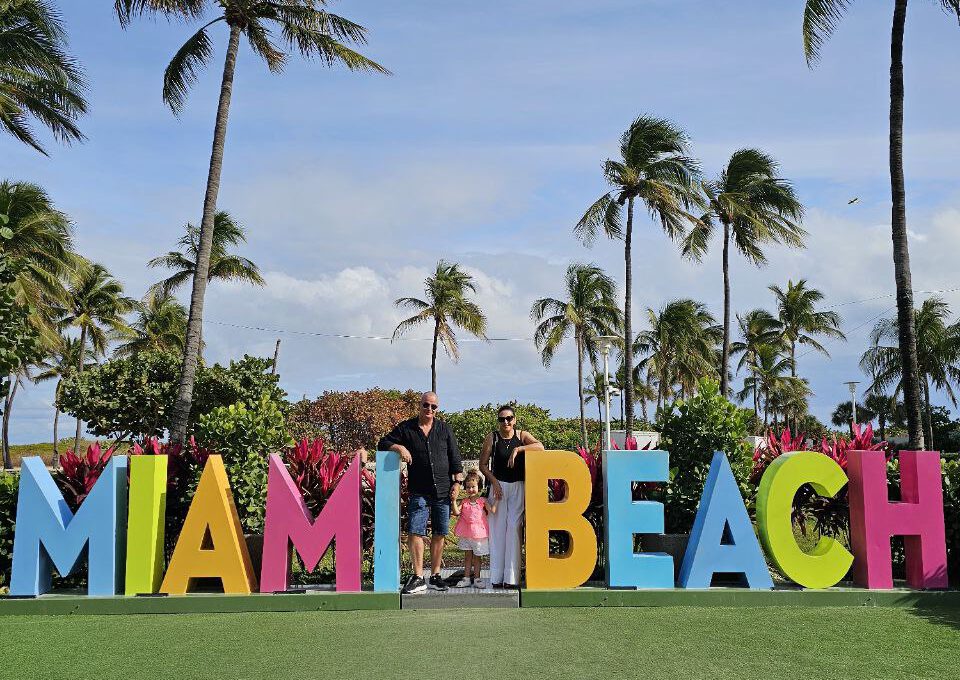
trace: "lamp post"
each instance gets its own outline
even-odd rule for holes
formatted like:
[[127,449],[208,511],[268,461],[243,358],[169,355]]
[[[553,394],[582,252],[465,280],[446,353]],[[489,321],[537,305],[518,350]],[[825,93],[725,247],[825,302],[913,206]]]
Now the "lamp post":
[[851,431],[851,437],[854,432],[854,427],[857,423],[856,389],[856,388],[860,381],[849,381],[845,383],[850,391],[852,408]]
[[610,417],[610,396],[611,388],[609,378],[609,356],[610,350],[615,342],[620,339],[618,336],[601,336],[597,339],[600,341],[604,360],[604,392],[606,449],[611,451],[612,447]]

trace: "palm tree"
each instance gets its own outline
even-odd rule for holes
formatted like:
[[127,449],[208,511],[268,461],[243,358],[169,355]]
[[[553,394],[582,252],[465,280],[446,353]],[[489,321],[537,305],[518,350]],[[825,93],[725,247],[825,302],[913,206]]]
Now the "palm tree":
[[86,111],[87,105],[83,95],[85,84],[81,67],[65,53],[66,37],[59,14],[47,0],[21,0],[0,3],[0,128],[41,153],[48,155],[37,139],[31,126],[31,118],[49,129],[57,140],[66,143],[82,140],[83,136],[76,124],[76,119]]
[[829,357],[829,353],[823,345],[816,340],[815,335],[845,340],[845,335],[840,331],[841,317],[834,311],[817,311],[816,306],[825,297],[819,290],[807,287],[807,281],[802,279],[796,283],[788,279],[786,291],[775,285],[767,287],[774,293],[777,302],[781,336],[789,347],[789,355],[792,377],[797,377],[796,362],[796,347],[798,343],[804,345]]
[[[742,354],[737,366],[738,372],[746,366],[752,376],[756,376],[758,353],[762,346],[778,346],[782,344],[782,337],[779,332],[779,321],[764,309],[754,309],[743,316],[737,315],[738,326],[743,339],[731,344],[730,351],[731,355]],[[754,416],[759,418],[759,392],[753,391],[753,400]]]
[[598,346],[597,338],[604,335],[613,335],[623,318],[616,302],[616,285],[612,279],[597,266],[574,263],[568,266],[565,277],[565,299],[543,298],[536,300],[532,306],[530,316],[537,324],[534,336],[535,345],[541,353],[541,361],[548,368],[557,351],[568,337],[573,336],[577,354],[578,375],[577,379],[582,441],[584,448],[588,448],[585,410],[583,364],[585,355],[595,362]]
[[[81,362],[80,353],[80,338],[63,337],[59,349],[49,355],[37,364],[38,373],[33,376],[33,382],[38,383],[56,379],[56,383],[54,399],[53,442],[53,454],[52,465],[55,469],[59,464],[59,449],[58,422],[60,413],[58,404],[63,380],[68,378],[76,373]],[[91,349],[87,349],[86,354],[82,362],[84,369],[94,366],[94,357]]]
[[878,423],[879,435],[881,440],[886,440],[886,428],[888,424],[902,427],[904,419],[903,406],[902,402],[896,400],[894,396],[880,392],[868,392],[863,403],[866,408],[876,416]]
[[[216,280],[245,282],[258,286],[264,286],[265,282],[257,265],[249,259],[233,254],[230,250],[246,242],[246,230],[225,211],[220,211],[215,214],[213,229],[213,236],[207,275],[207,282]],[[154,291],[172,293],[193,279],[197,269],[198,254],[200,249],[200,231],[195,225],[187,223],[186,234],[177,242],[181,250],[173,250],[164,255],[151,259],[147,265],[151,267],[161,267],[173,270],[173,274],[153,286]]]
[[777,394],[785,389],[786,384],[800,379],[786,375],[790,369],[790,362],[789,357],[783,356],[775,345],[762,345],[757,348],[753,373],[744,379],[744,387],[736,396],[741,401],[752,395],[763,403],[763,428],[767,429],[771,412],[777,405]]
[[[138,14],[155,13],[195,18],[212,8],[218,13],[215,19],[204,24],[174,55],[164,74],[163,99],[176,115],[183,109],[188,91],[196,81],[198,71],[208,63],[214,52],[209,29],[222,21],[230,29],[221,83],[199,238],[181,376],[171,418],[171,440],[181,443],[185,439],[200,348],[204,297],[211,263],[214,225],[235,71],[241,36],[245,36],[253,52],[264,60],[273,73],[281,71],[291,51],[296,51],[306,58],[317,57],[328,66],[341,64],[352,70],[389,73],[385,68],[348,47],[346,43],[365,44],[365,30],[362,26],[324,10],[325,0],[215,0],[116,0],[116,10],[123,24]],[[277,34],[282,38],[283,46],[275,42]]]
[[[244,227],[233,219],[226,211],[218,211],[214,217],[213,238],[207,276],[207,283],[215,280],[244,282],[257,286],[264,286],[265,282],[258,267],[252,260],[233,254],[230,250],[246,242],[246,233]],[[200,231],[195,225],[187,223],[185,235],[178,241],[180,249],[152,259],[148,262],[148,266],[172,269],[174,273],[154,285],[149,292],[161,294],[170,294],[192,280],[195,274],[200,246]],[[202,356],[203,329],[200,325],[198,357]],[[182,352],[184,342],[179,345]],[[186,325],[183,334],[185,342]]]
[[[903,391],[908,424],[909,446],[915,449],[924,449],[924,442],[920,412],[920,376],[917,337],[914,321],[914,305],[906,220],[906,195],[903,164],[904,91],[903,46],[908,0],[894,0],[891,42],[889,137],[889,166],[891,179],[893,256],[897,299],[898,343],[903,369]],[[807,64],[812,67],[819,59],[822,46],[833,33],[852,0],[806,0],[803,23],[803,41]],[[945,11],[956,15],[960,21],[960,0],[935,0]]]
[[683,244],[683,251],[686,256],[700,261],[707,250],[718,222],[722,227],[722,267],[724,291],[723,336],[720,369],[720,390],[725,397],[728,393],[728,367],[730,351],[730,319],[731,303],[729,265],[729,255],[731,240],[736,249],[754,265],[761,266],[767,262],[762,246],[771,243],[780,243],[802,248],[805,233],[798,223],[803,214],[803,208],[792,186],[779,176],[779,164],[770,156],[755,148],[735,151],[718,179],[704,183],[703,187],[708,203],[708,211],[691,230]]
[[[688,209],[701,203],[697,187],[699,171],[697,162],[688,156],[688,139],[683,131],[667,120],[642,115],[622,134],[619,160],[608,159],[604,165],[604,176],[612,189],[593,203],[574,228],[575,235],[589,247],[601,231],[608,237],[624,241],[625,274],[624,303],[624,338],[632,338],[632,241],[635,202],[640,201],[672,240],[682,239],[688,225],[698,222]],[[624,342],[626,417],[626,436],[631,436],[633,428],[633,397],[634,365],[632,343]],[[624,229],[622,214],[626,206],[626,224]]]
[[640,371],[646,370],[647,374],[657,385],[656,403],[658,412],[673,396],[688,397],[695,394],[698,382],[705,377],[717,379],[717,351],[722,338],[722,330],[703,303],[688,299],[679,299],[665,304],[658,312],[648,308],[647,312],[649,328],[638,334],[634,343],[634,351],[643,358],[637,365],[635,381],[639,381]]
[[[124,333],[126,326],[123,316],[134,308],[134,301],[124,296],[122,285],[117,279],[113,278],[105,267],[97,263],[83,262],[70,278],[67,299],[60,322],[61,329],[78,328],[80,332],[77,356],[77,374],[82,373],[84,366],[82,358],[88,354],[88,339],[90,343],[89,351],[96,357],[105,353],[110,335]],[[82,424],[77,418],[74,452],[78,453]]]
[[[947,324],[950,311],[946,302],[937,297],[931,297],[923,302],[915,312],[914,324],[917,334],[918,364],[925,409],[926,443],[931,449],[934,445],[932,430],[930,395],[932,386],[945,392],[953,405],[958,405],[953,386],[960,378],[960,323]],[[891,345],[899,336],[899,318],[893,319],[881,319],[875,326],[871,334],[871,346],[861,357],[860,364],[864,372],[875,377],[868,391],[880,391],[891,385],[895,386],[895,395],[903,393],[906,377],[899,348]]]
[[169,293],[158,290],[150,290],[143,300],[134,303],[134,308],[137,313],[137,318],[128,329],[124,329],[119,338],[126,341],[114,350],[116,356],[128,356],[147,351],[171,351],[182,352],[184,343],[187,319],[187,309]]
[[3,180],[0,184],[0,225],[9,230],[9,238],[0,240],[1,251],[18,266],[13,286],[16,302],[30,309],[29,323],[39,334],[44,345],[51,349],[57,347],[59,336],[54,327],[56,308],[64,299],[65,291],[63,280],[76,265],[72,249],[71,225],[67,216],[56,209],[46,192],[36,184]]
[[435,272],[425,280],[426,300],[410,297],[398,298],[394,305],[410,308],[416,311],[415,315],[400,322],[394,330],[392,341],[397,339],[407,330],[422,323],[432,322],[434,326],[431,361],[431,390],[436,393],[437,387],[436,364],[438,345],[442,344],[447,355],[455,362],[459,360],[459,349],[453,326],[458,326],[479,338],[486,339],[486,318],[479,306],[467,298],[467,292],[477,292],[472,276],[460,269],[459,265],[441,260],[437,265]]

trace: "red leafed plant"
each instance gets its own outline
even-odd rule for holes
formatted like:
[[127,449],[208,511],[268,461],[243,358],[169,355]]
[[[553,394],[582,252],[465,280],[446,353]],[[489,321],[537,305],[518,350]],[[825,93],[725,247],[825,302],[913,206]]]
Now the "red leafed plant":
[[68,505],[75,513],[92,489],[114,452],[112,447],[104,451],[99,443],[95,442],[87,447],[86,455],[78,455],[71,451],[66,452],[60,456],[61,469],[55,471],[55,479],[59,486]]
[[[820,453],[834,460],[846,472],[848,460],[848,452],[853,450],[886,451],[889,459],[889,445],[884,441],[874,443],[872,426],[868,424],[863,428],[855,424],[852,439],[834,436],[830,441],[825,437],[817,444],[807,445],[804,435],[793,436],[789,429],[784,429],[778,437],[772,430],[768,432],[764,446],[757,447],[753,457],[754,463],[749,480],[755,486],[759,485],[765,471],[774,460],[785,453],[796,451],[811,451]],[[798,492],[794,504],[793,519],[803,533],[807,531],[808,520],[812,518],[818,533],[847,533],[849,526],[849,501],[846,487],[830,499],[816,494],[809,485],[804,485]]]
[[[303,495],[306,504],[315,517],[320,513],[356,454],[333,451],[327,448],[321,439],[303,439],[294,446],[285,451],[284,460],[291,476]],[[361,468],[361,520],[362,542],[365,551],[372,551],[373,547],[375,497],[376,480],[374,472]]]

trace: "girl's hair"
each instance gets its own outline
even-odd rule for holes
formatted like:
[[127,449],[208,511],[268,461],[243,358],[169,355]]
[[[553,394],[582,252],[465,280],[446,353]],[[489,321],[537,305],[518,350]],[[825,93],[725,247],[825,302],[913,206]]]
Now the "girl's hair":
[[483,486],[483,479],[479,472],[475,469],[467,472],[464,479],[464,487],[466,487],[466,484],[472,479],[476,480],[479,491]]

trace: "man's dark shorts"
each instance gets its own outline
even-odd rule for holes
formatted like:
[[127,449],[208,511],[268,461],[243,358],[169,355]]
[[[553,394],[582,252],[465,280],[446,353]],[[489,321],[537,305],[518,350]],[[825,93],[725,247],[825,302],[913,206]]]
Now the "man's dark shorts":
[[418,495],[410,495],[408,504],[409,524],[408,530],[411,535],[427,536],[427,522],[429,517],[433,535],[446,536],[449,531],[449,521],[451,509],[451,502],[449,498],[438,499],[433,497]]

